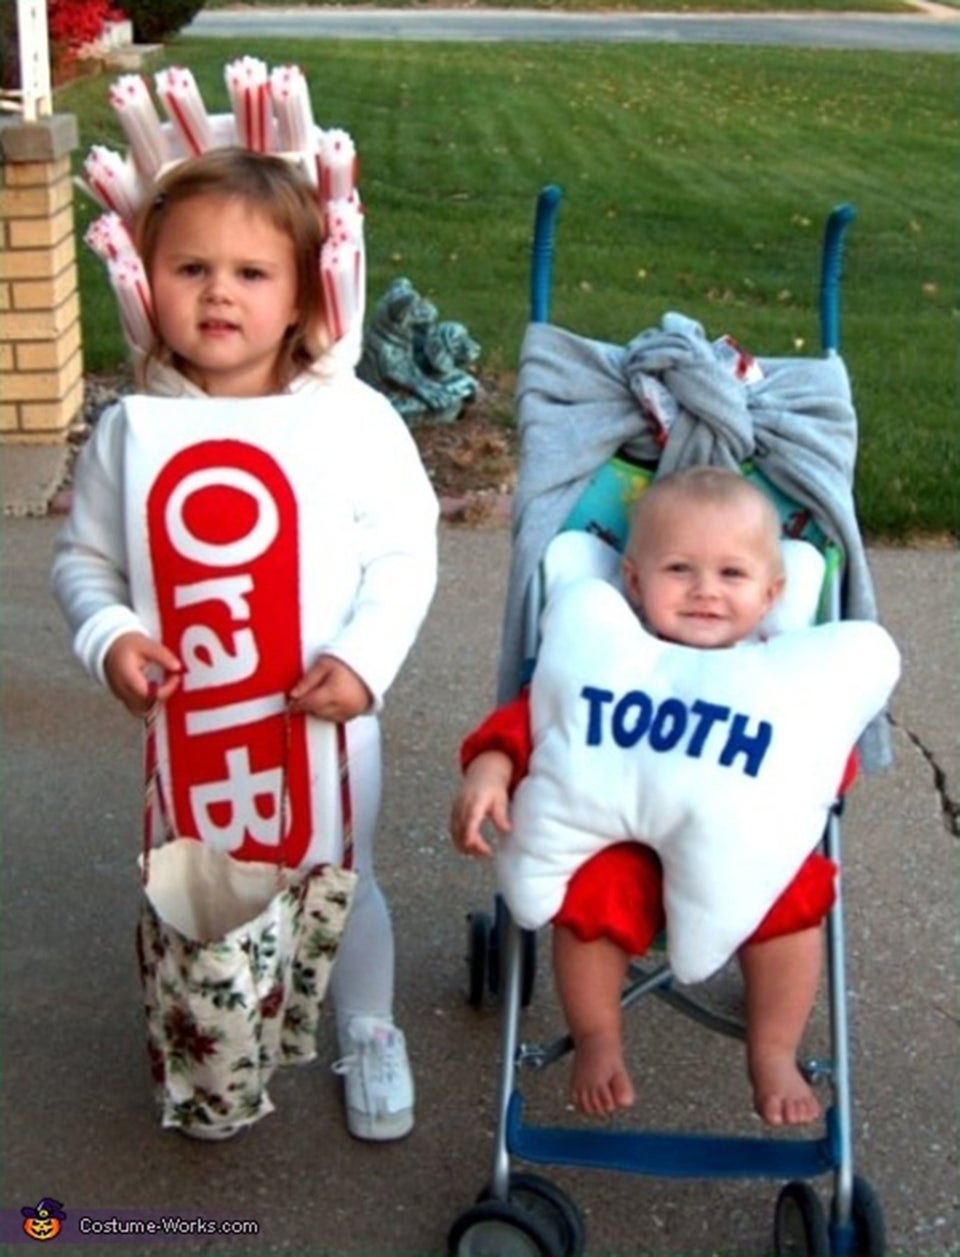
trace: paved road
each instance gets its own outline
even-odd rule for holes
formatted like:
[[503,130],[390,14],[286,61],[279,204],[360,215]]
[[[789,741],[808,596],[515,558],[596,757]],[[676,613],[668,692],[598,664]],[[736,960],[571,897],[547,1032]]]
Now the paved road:
[[588,14],[539,11],[465,9],[298,9],[202,11],[184,33],[208,37],[359,39],[393,39],[430,42],[476,41],[582,42],[587,41],[774,45],[932,53],[960,53],[960,14],[901,16],[849,15],[844,16],[636,14],[622,13]]
[[[437,1255],[448,1228],[487,1180],[500,1034],[496,1006],[476,1012],[465,1004],[465,913],[490,903],[489,870],[452,854],[445,833],[458,739],[490,702],[509,547],[508,530],[442,528],[440,589],[423,634],[386,705],[386,803],[378,859],[399,929],[399,1010],[410,1039],[420,1098],[417,1128],[407,1142],[380,1148],[351,1141],[343,1129],[338,1081],[324,1066],[333,1054],[327,1022],[318,1065],[281,1075],[271,1089],[278,1111],[234,1143],[202,1145],[159,1130],[151,1112],[132,938],[138,887],[134,863],[140,821],[137,728],[73,663],[47,581],[56,518],[6,520],[0,532],[0,710],[2,717],[3,860],[0,967],[2,997],[3,1221],[49,1194],[73,1211],[134,1208],[259,1220],[261,1235],[154,1247],[174,1254]],[[958,798],[955,557],[949,550],[871,552],[881,608],[904,653],[904,675],[893,700],[895,768],[859,784],[844,819],[857,1163],[883,1200],[890,1253],[945,1256],[960,1251],[956,1222],[956,841],[943,822],[943,797]],[[549,1166],[537,1171],[566,1188],[586,1212],[590,1255],[768,1253],[776,1181],[687,1183]],[[636,1121],[695,1129],[752,1132],[741,1051],[658,1008],[640,1009],[630,1018],[629,1043],[642,1093]],[[521,1081],[533,1114],[565,1123],[565,1063]],[[523,1036],[534,1039],[560,1030],[544,956]],[[68,1252],[129,1252],[134,1248],[105,1244]],[[817,1017],[809,1046],[822,1047],[823,1019]]]

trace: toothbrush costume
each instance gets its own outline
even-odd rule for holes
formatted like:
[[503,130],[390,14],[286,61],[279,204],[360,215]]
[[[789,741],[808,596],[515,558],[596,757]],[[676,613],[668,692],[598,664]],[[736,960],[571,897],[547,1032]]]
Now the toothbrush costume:
[[[103,259],[118,302],[124,334],[146,389],[104,412],[77,461],[72,512],[58,539],[52,581],[82,665],[102,683],[107,651],[124,632],[140,631],[174,649],[184,667],[180,685],[156,717],[156,747],[161,788],[174,831],[244,861],[279,863],[302,869],[340,861],[346,814],[340,776],[349,765],[357,887],[332,982],[342,1043],[351,1018],[363,1015],[390,1024],[393,990],[393,943],[388,911],[373,874],[372,848],[381,788],[379,710],[426,614],[435,587],[437,502],[411,436],[389,402],[353,375],[361,344],[365,278],[362,205],[355,185],[357,156],[349,134],[315,126],[304,79],[296,66],[272,70],[251,57],[225,67],[232,112],[208,116],[190,70],[174,68],[156,74],[156,90],[169,119],[161,122],[143,79],[124,75],[110,94],[130,147],[126,157],[96,146],[83,165],[84,183],[106,212],[91,225],[85,241]],[[299,168],[315,191],[325,230],[318,262],[333,346],[277,396],[210,398],[178,371],[150,356],[156,338],[148,277],[133,244],[133,220],[165,169],[215,148],[237,146],[281,156]],[[338,745],[337,726],[314,718],[286,720],[286,693],[320,654],[334,655],[358,675],[374,697],[371,710],[346,724],[346,750]],[[181,1125],[179,1115],[164,1112],[164,1125]]]

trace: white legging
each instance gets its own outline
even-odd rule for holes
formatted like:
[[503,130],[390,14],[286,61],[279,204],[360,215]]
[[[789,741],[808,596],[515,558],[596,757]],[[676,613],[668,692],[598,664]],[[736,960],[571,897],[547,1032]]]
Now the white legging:
[[375,879],[373,851],[382,790],[381,746],[379,722],[373,717],[362,717],[349,725],[350,781],[353,810],[354,863],[359,875],[354,900],[331,977],[331,991],[341,1049],[346,1050],[344,1030],[351,1017],[361,1014],[392,1018],[394,987],[394,943],[391,919],[385,899]]

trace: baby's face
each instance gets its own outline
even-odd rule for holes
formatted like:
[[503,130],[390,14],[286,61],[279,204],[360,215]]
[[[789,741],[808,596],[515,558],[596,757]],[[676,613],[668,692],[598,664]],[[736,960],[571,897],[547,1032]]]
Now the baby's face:
[[625,591],[650,631],[665,641],[709,649],[729,647],[752,633],[772,606],[783,586],[778,554],[769,541],[762,512],[754,502],[704,503],[685,500],[666,500],[659,503],[645,524],[644,537],[632,539],[624,563]]

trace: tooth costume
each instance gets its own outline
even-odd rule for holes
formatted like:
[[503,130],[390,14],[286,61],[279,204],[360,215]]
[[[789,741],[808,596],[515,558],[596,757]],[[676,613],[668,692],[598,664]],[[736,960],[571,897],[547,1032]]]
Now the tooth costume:
[[536,930],[560,911],[570,879],[592,856],[626,840],[642,841],[656,852],[662,864],[669,958],[678,981],[695,982],[709,977],[749,938],[818,842],[851,746],[888,697],[899,674],[899,654],[885,630],[870,622],[829,624],[723,650],[700,650],[659,641],[645,631],[625,599],[606,582],[588,579],[566,587],[549,603],[542,620],[542,640],[530,693],[532,752],[528,774],[514,793],[510,834],[497,846],[497,882],[519,926]]
[[[540,621],[541,639],[529,695],[496,712],[463,743],[463,765],[485,750],[502,750],[514,765],[511,831],[496,847],[499,888],[519,925],[534,930],[551,921],[571,925],[582,938],[592,937],[588,899],[596,893],[614,925],[606,931],[630,952],[642,951],[665,922],[671,964],[678,981],[699,982],[714,973],[742,943],[816,924],[832,899],[832,867],[813,854],[857,737],[885,703],[899,675],[899,653],[886,631],[871,621],[810,626],[823,573],[821,556],[806,542],[783,541],[786,590],[753,638],[728,649],[704,650],[663,642],[649,634],[612,580],[619,564],[614,551],[582,533],[559,534],[546,558],[551,589]],[[629,878],[637,891],[610,892],[606,881]],[[622,918],[633,906],[642,918],[635,931]],[[649,853],[641,858],[623,850],[631,842]]]

